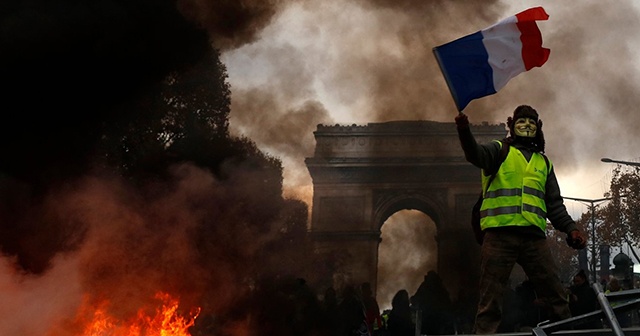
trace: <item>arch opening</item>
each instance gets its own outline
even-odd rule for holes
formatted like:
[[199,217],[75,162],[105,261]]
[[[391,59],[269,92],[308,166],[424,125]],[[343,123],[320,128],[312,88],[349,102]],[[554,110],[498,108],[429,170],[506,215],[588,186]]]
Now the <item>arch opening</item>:
[[437,270],[438,264],[437,226],[430,216],[421,211],[403,209],[392,214],[384,223],[381,228],[381,241],[378,247],[377,284],[376,296],[381,310],[391,309],[391,300],[398,291],[404,289],[413,295],[429,270]]

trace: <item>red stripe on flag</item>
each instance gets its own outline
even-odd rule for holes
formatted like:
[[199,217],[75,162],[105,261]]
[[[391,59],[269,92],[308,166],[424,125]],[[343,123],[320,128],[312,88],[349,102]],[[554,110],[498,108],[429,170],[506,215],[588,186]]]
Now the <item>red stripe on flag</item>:
[[544,20],[548,20],[549,16],[543,8],[544,7],[535,7],[526,10],[515,15],[517,19],[518,22],[529,21]]
[[522,43],[522,56],[525,67],[527,71],[534,67],[541,67],[548,59],[550,54],[550,50],[542,47],[542,35],[535,21],[538,20],[547,20],[549,16],[542,7],[534,7],[526,10],[520,13],[516,14],[517,22],[516,24],[521,34],[520,38]]

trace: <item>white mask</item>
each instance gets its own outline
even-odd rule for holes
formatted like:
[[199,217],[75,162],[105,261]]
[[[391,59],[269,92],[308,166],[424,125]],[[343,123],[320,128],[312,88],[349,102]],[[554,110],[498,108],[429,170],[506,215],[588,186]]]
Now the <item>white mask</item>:
[[518,118],[514,124],[514,131],[515,135],[523,137],[535,137],[537,129],[537,121],[531,118]]

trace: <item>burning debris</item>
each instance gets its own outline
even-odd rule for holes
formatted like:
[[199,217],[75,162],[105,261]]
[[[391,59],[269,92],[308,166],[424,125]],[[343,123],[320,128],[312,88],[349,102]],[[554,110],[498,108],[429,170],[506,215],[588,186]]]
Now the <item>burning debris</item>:
[[179,301],[166,293],[159,292],[155,295],[156,309],[141,308],[134,316],[125,320],[119,320],[108,313],[110,309],[108,301],[99,302],[97,306],[89,304],[90,300],[86,300],[80,309],[76,318],[71,324],[79,326],[80,331],[78,335],[85,336],[102,335],[125,336],[190,336],[189,328],[195,324],[195,320],[199,314],[201,308],[196,308],[189,312],[187,317],[181,315],[179,309]]

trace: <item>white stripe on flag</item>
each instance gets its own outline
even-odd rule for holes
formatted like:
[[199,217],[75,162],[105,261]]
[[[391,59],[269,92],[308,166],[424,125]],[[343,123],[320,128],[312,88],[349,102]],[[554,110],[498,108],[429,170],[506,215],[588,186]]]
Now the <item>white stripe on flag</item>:
[[488,54],[488,62],[493,71],[493,80],[494,88],[496,92],[505,86],[510,79],[521,73],[526,71],[522,57],[514,57],[514,55],[522,55],[522,43],[520,39],[521,33],[516,24],[517,20],[516,16],[511,16],[481,31],[483,38],[483,43]]

